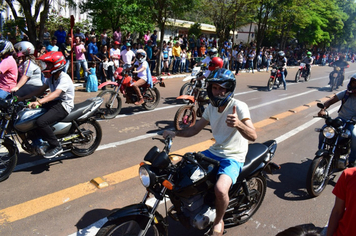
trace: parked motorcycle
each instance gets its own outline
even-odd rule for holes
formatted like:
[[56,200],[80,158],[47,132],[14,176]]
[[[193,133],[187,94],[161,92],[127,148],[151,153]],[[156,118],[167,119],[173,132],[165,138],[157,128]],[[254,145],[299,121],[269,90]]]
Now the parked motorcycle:
[[307,68],[305,63],[300,63],[299,68],[296,74],[295,78],[295,82],[297,83],[299,82],[301,78],[305,78],[304,79],[306,82],[310,80],[311,76],[311,72],[310,70],[309,75],[307,69]]
[[[100,89],[108,85],[113,86],[113,90],[105,90],[101,92],[96,96],[101,97],[105,100],[99,110],[103,113],[103,117],[107,119],[111,119],[117,116],[120,112],[122,107],[122,103],[120,95],[120,91],[126,99],[126,103],[136,103],[139,99],[131,84],[133,83],[132,77],[125,71],[120,67],[115,73],[114,77],[116,78],[116,81],[107,81],[99,85],[98,88]],[[158,105],[160,100],[160,93],[156,86],[158,83],[161,87],[165,87],[165,85],[162,78],[152,76],[153,87],[151,88],[147,83],[140,87],[140,91],[143,97],[144,101],[142,107],[147,110],[151,110],[155,109]]]
[[176,98],[179,99],[188,100],[188,104],[183,106],[179,108],[175,115],[174,119],[174,123],[176,130],[181,130],[193,126],[196,122],[196,118],[202,116],[204,110],[204,106],[209,105],[209,97],[207,96],[207,92],[205,87],[201,87],[201,82],[194,79],[192,87],[191,86],[192,91],[191,95],[182,95]]
[[[23,102],[16,102],[17,98],[14,96],[7,100],[0,100],[0,182],[9,177],[17,163],[19,151],[18,144],[20,144],[23,150],[32,155],[44,155],[49,146],[46,141],[42,141],[36,130],[36,119],[47,111],[42,108],[32,109],[26,108]],[[100,144],[102,136],[102,131],[100,126],[93,116],[97,114],[98,109],[103,101],[101,98],[94,97],[75,105],[72,111],[66,118],[52,126],[55,134],[63,148],[64,153],[70,151],[76,156],[82,157],[92,154]]]
[[273,66],[271,70],[270,78],[269,79],[267,85],[267,90],[270,91],[272,90],[275,85],[276,85],[278,89],[282,83],[283,85],[282,76],[282,71],[275,66]]
[[[194,67],[191,74],[184,78],[183,81],[187,82],[181,87],[179,94],[179,96],[186,95],[193,95],[193,90],[194,92],[193,86],[197,78],[203,75],[204,71],[208,68],[205,67],[207,66],[201,65]],[[187,99],[183,99],[183,102],[187,104],[189,103],[189,100]],[[197,85],[201,87],[201,83]],[[188,82],[185,81],[190,81]]]
[[[320,149],[317,151],[307,174],[306,185],[307,190],[310,196],[315,197],[319,196],[325,188],[329,180],[330,176],[336,172],[344,170],[348,165],[348,161],[350,152],[351,138],[351,134],[347,127],[350,124],[355,124],[356,120],[352,119],[344,123],[340,118],[332,119],[328,114],[324,116],[326,127],[314,129],[323,135],[323,140]],[[322,109],[324,109],[324,105],[318,102],[317,106]]]
[[[103,225],[96,236],[119,235],[137,235],[141,236],[150,235],[168,236],[168,219],[164,219],[157,209],[161,201],[167,202],[168,196],[172,205],[166,213],[174,220],[178,221],[188,228],[192,227],[206,231],[211,227],[216,215],[214,186],[216,182],[216,176],[219,165],[218,161],[204,156],[200,153],[187,153],[181,156],[182,160],[174,164],[170,161],[180,155],[170,154],[172,139],[168,137],[164,139],[157,139],[165,144],[162,152],[155,146],[147,153],[139,169],[139,174],[141,182],[147,191],[143,198],[142,202],[119,209],[107,217],[109,221]],[[246,222],[254,215],[261,205],[266,193],[266,180],[265,173],[271,173],[280,167],[271,161],[278,145],[274,139],[262,144],[258,143],[250,144],[244,167],[236,182],[231,188],[229,193],[230,201],[224,216],[225,226],[232,226],[241,224]],[[153,207],[146,205],[150,193],[156,198]]]

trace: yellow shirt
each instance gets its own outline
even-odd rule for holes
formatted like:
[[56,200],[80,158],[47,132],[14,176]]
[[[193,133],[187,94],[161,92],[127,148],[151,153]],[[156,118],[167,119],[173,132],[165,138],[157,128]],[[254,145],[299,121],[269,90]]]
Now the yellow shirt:
[[187,59],[190,60],[191,58],[191,52],[187,52]]
[[179,46],[174,46],[172,51],[172,55],[176,57],[180,57],[181,51],[181,47]]

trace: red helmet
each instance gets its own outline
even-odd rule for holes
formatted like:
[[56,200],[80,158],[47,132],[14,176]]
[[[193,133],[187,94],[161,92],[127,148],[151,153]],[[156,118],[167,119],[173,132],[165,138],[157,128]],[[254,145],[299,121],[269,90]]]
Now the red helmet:
[[210,61],[208,69],[211,71],[216,70],[214,69],[222,68],[223,66],[223,60],[219,57],[214,57],[214,59],[213,57],[211,61]]
[[[61,70],[65,67],[66,62],[65,58],[62,53],[63,52],[55,51],[50,51],[39,57],[38,60],[42,61],[46,63],[46,69],[45,69],[41,72],[45,73],[49,73],[53,74]],[[49,62],[50,63],[54,65],[51,67],[48,66]]]

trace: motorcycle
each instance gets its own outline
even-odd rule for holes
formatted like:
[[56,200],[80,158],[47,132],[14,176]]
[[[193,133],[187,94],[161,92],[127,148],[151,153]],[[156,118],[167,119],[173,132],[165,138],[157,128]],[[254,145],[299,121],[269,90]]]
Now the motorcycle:
[[181,130],[185,128],[190,127],[194,125],[197,117],[201,117],[203,113],[205,105],[209,104],[209,97],[207,96],[207,92],[205,87],[201,87],[201,82],[195,79],[191,88],[193,92],[189,95],[182,95],[176,98],[179,99],[188,100],[188,104],[183,106],[179,108],[175,115],[174,119],[174,123],[176,130]]
[[342,86],[344,73],[344,69],[338,66],[333,66],[333,71],[329,74],[330,82],[330,91],[333,91],[334,89],[338,89],[339,86]]
[[[315,131],[321,133],[323,136],[323,140],[320,149],[316,153],[307,173],[306,186],[309,195],[313,197],[319,196],[325,188],[332,174],[336,172],[344,170],[348,165],[348,161],[350,152],[351,138],[351,134],[347,127],[348,125],[356,123],[354,119],[344,122],[339,118],[332,119],[328,114],[324,116],[326,126],[322,128],[316,128]],[[318,102],[317,106],[322,109],[324,109],[324,105]]]
[[[193,86],[197,78],[203,75],[204,71],[208,68],[207,67],[203,65],[198,65],[200,66],[195,66],[192,71],[192,73],[182,80],[185,81],[190,81],[183,84],[183,85],[180,90],[179,95],[179,96],[186,95],[193,95],[193,90],[194,92]],[[189,103],[189,100],[187,99],[183,99],[182,101],[187,104]],[[197,85],[201,87],[201,83]]]
[[[44,155],[49,146],[49,144],[41,139],[36,130],[36,119],[47,111],[42,108],[30,109],[25,106],[23,102],[16,102],[16,96],[13,96],[9,99],[0,101],[0,182],[8,178],[11,174],[17,163],[19,151],[18,144],[20,144],[23,150],[32,155]],[[82,157],[92,154],[98,147],[101,141],[102,135],[102,131],[99,123],[92,116],[97,115],[98,109],[103,101],[101,98],[93,97],[81,103],[76,104],[70,114],[61,121],[53,125],[52,128],[62,147],[64,152],[72,152],[75,156]]]
[[[99,85],[98,88],[100,89],[108,85],[113,86],[113,90],[105,90],[96,95],[104,99],[103,105],[99,109],[105,119],[111,119],[116,117],[120,112],[122,107],[122,103],[120,93],[121,92],[126,99],[126,103],[134,103],[139,100],[137,95],[132,86],[133,80],[131,76],[125,71],[121,67],[113,74],[117,81],[107,81]],[[158,105],[160,100],[160,93],[156,86],[158,83],[161,87],[165,87],[165,85],[162,78],[152,76],[153,87],[151,88],[149,84],[145,84],[139,88],[144,100],[142,107],[147,110],[151,110],[155,109]]]
[[[269,79],[267,85],[267,90],[270,91],[272,90],[275,85],[276,85],[278,89],[280,85],[283,84],[282,79],[282,71],[275,66],[273,66],[271,70],[270,78]],[[286,74],[286,71],[285,72]]]
[[296,74],[295,78],[295,82],[298,83],[302,77],[303,77],[306,82],[310,80],[311,76],[311,72],[310,71],[308,75],[308,73],[307,68],[305,63],[300,63],[299,68]]
[[[156,145],[147,153],[139,169],[139,175],[142,185],[148,190],[140,203],[131,205],[117,210],[107,217],[109,221],[104,224],[98,232],[96,236],[119,235],[137,235],[141,236],[150,235],[168,236],[168,218],[164,219],[157,209],[161,201],[165,202],[166,215],[179,222],[188,228],[193,227],[206,232],[212,225],[216,215],[214,186],[216,182],[216,178],[219,162],[205,156],[200,153],[187,153],[183,155],[169,154],[172,144],[172,139],[168,137],[165,139],[153,138],[161,141],[165,145],[161,153]],[[271,173],[281,167],[271,161],[278,145],[274,139],[262,144],[258,143],[250,144],[249,149],[244,166],[236,182],[231,188],[229,193],[230,201],[224,216],[224,226],[232,226],[245,223],[257,212],[263,201],[266,191],[266,180],[265,173]],[[152,207],[145,205],[151,193],[156,199]],[[171,200],[172,206],[167,210],[167,198]],[[172,160],[176,160],[178,156],[182,157],[180,161],[173,165]]]

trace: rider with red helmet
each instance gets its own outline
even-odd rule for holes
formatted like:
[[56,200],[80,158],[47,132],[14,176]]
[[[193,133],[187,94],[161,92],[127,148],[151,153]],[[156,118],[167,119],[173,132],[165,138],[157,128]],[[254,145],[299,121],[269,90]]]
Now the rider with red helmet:
[[207,78],[211,72],[212,71],[216,69],[222,68],[223,66],[223,59],[222,59],[219,57],[214,57],[210,60],[209,61],[208,66],[208,70],[205,71],[203,75],[196,79],[201,80]]
[[38,59],[46,64],[46,68],[42,71],[47,79],[46,80],[44,85],[36,91],[18,99],[22,100],[41,95],[49,88],[51,92],[49,95],[42,98],[36,98],[36,101],[29,104],[29,108],[35,108],[38,106],[45,108],[47,112],[37,119],[36,124],[38,127],[40,137],[47,141],[50,146],[44,155],[45,158],[52,158],[63,152],[63,150],[54,133],[50,125],[51,125],[65,118],[70,113],[74,106],[74,86],[70,76],[63,71],[66,63],[66,59],[61,52],[51,51],[38,58]]

